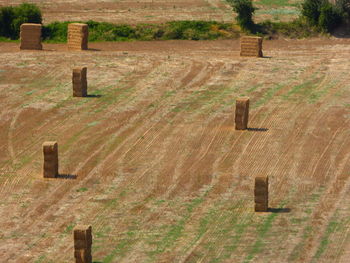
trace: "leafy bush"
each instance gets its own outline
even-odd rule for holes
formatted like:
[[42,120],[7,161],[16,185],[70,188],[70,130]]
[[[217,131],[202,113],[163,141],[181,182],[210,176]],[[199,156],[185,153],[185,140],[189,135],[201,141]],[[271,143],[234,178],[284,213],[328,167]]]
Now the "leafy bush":
[[301,8],[302,8],[301,12],[302,14],[312,26],[318,26],[318,23],[321,11],[321,7],[324,1],[325,0],[306,0],[302,3]]
[[47,40],[48,40],[48,42],[52,41],[57,42],[66,42],[67,40],[67,36],[68,26],[69,22],[54,22],[46,26],[43,26],[43,38]]
[[24,3],[15,7],[4,7],[0,8],[0,35],[6,37],[13,39],[17,39],[19,36],[20,28],[21,24],[26,23],[42,23],[42,17],[40,9],[34,4]]
[[42,22],[42,17],[40,9],[35,5],[33,4],[24,3],[19,6],[14,8],[14,18],[11,25],[14,36],[19,36],[20,28],[21,24],[26,23],[37,23],[41,24]]
[[317,27],[321,30],[325,32],[329,32],[342,22],[342,16],[339,9],[326,0],[305,0],[302,6],[302,14],[306,19],[310,25]]
[[319,19],[318,24],[322,31],[329,32],[342,22],[341,16],[329,2],[323,4],[320,11],[320,15]]
[[339,12],[344,18],[345,19],[350,19],[350,0],[336,0],[336,7]]
[[138,24],[135,29],[134,35],[135,39],[149,41],[149,40],[160,39],[164,36],[165,30],[165,26],[163,25],[143,24]]
[[[221,38],[225,39],[238,37],[238,31],[234,28],[232,24],[226,23],[221,23],[209,21],[179,21],[169,22],[162,24],[139,24],[135,26],[114,24],[102,22],[88,21],[82,23],[87,23],[89,27],[89,41],[119,41],[142,40],[158,40],[178,39],[201,40],[217,39]],[[63,42],[67,41],[67,32],[68,24],[73,22],[54,22],[43,27],[43,37],[45,41],[52,42]]]
[[236,19],[239,26],[244,30],[249,32],[253,32],[255,29],[255,25],[253,19],[253,15],[255,11],[255,9],[253,5],[252,0],[227,0],[228,3],[232,6],[234,11],[238,14]]
[[209,36],[206,37],[205,34],[209,31],[212,24],[216,24],[218,22],[202,21],[173,21],[175,22],[170,22],[166,23],[166,26],[164,36],[167,39],[190,39],[195,40],[204,39],[208,39]]
[[280,35],[291,38],[305,38],[313,36],[315,36],[319,33],[317,29],[317,28],[311,26],[307,23],[305,19],[299,18],[289,22],[277,22],[265,21],[258,25],[261,33],[270,37],[270,38],[274,38],[279,35]]
[[0,36],[8,37],[8,38],[12,36],[11,25],[12,22],[14,18],[14,8],[12,7],[3,7],[1,8],[0,9]]

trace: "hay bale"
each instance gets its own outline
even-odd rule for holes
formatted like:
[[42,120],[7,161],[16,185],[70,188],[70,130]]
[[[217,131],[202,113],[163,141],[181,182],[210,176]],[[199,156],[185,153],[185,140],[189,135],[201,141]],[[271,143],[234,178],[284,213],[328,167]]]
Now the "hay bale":
[[258,57],[262,57],[263,56],[262,47],[262,38],[260,37],[250,37],[246,36],[241,38],[241,49],[240,56]]
[[74,228],[73,234],[74,244],[74,254],[75,262],[78,263],[91,263],[92,261],[91,251],[92,239],[92,227],[90,226],[83,225],[79,225]]
[[68,34],[67,38],[68,44],[68,49],[71,50],[78,50],[76,51],[83,50],[87,50],[88,48],[88,26],[87,24],[77,23],[72,23],[68,25]]
[[74,251],[75,263],[91,263],[92,261],[91,250],[89,251],[82,249],[78,250],[76,250]]
[[42,50],[41,36],[42,26],[41,24],[25,23],[20,26],[20,42],[21,40],[20,46],[20,50]]
[[43,145],[43,154],[44,158],[43,169],[43,177],[46,178],[55,178],[58,174],[58,146],[57,142],[53,142],[49,141],[51,142],[44,142]]
[[73,97],[86,97],[87,95],[87,68],[85,67],[81,68],[77,68],[73,69],[72,79],[73,89]]
[[268,210],[268,177],[256,177],[255,180],[254,194],[255,204],[255,211],[258,212],[267,212]]
[[236,130],[243,130],[247,129],[248,124],[249,112],[249,98],[243,97],[245,98],[240,98],[236,100],[235,120],[235,126]]

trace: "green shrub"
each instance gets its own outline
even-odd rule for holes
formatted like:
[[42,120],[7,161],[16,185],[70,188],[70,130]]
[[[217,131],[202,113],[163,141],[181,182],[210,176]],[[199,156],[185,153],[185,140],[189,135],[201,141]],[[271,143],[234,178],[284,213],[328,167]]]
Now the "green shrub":
[[258,25],[263,35],[266,35],[270,37],[270,38],[274,38],[279,35],[286,37],[293,38],[305,38],[313,36],[317,36],[319,32],[317,28],[311,26],[307,23],[305,19],[301,18],[299,18],[289,22],[277,22],[265,21]]
[[326,0],[305,0],[302,6],[302,14],[306,19],[310,25],[317,27],[324,32],[329,32],[337,26],[342,22],[342,16],[340,11],[336,7]]
[[[89,41],[119,41],[142,40],[158,40],[178,39],[201,40],[205,40],[223,38],[234,38],[238,36],[238,32],[229,24],[207,21],[177,21],[160,24],[139,24],[135,26],[125,25],[118,25],[102,22],[88,21],[82,23],[87,23],[89,27]],[[45,41],[52,42],[65,42],[67,39],[67,30],[68,24],[73,22],[54,22],[43,27],[43,37]]]
[[[167,39],[185,39],[196,40],[213,39],[213,35],[209,33],[213,25],[218,25],[218,23],[214,21],[176,21],[172,22],[168,22],[165,27],[164,38]],[[219,35],[216,36],[219,37]]]
[[21,24],[26,23],[37,23],[41,24],[42,22],[42,17],[40,9],[35,5],[33,4],[24,3],[19,6],[14,8],[14,18],[11,25],[12,29],[13,37],[17,37],[19,36],[20,28]]
[[40,9],[34,4],[24,3],[20,5],[15,7],[2,7],[0,10],[0,35],[6,37],[13,39],[18,39],[19,37],[20,28],[21,24],[26,23],[42,23],[42,17]]
[[324,31],[325,32],[329,32],[342,22],[341,16],[329,2],[327,2],[323,4],[321,8],[320,13],[319,21],[318,21],[320,29]]
[[302,3],[301,7],[301,11],[302,15],[306,18],[309,23],[314,26],[318,26],[319,23],[318,23],[321,11],[321,7],[323,3],[326,0],[306,0]]
[[238,24],[242,29],[246,31],[251,32],[255,31],[255,25],[253,19],[253,15],[255,11],[255,9],[253,5],[252,0],[227,0],[228,3],[232,6],[234,11],[238,14],[236,19]]
[[341,14],[343,17],[343,18],[348,20],[350,19],[350,0],[336,0],[336,7],[340,15]]
[[14,8],[12,7],[4,7],[0,8],[0,36],[6,37],[10,38],[12,35],[11,24],[14,18]]
[[47,40],[49,42],[66,42],[67,40],[67,34],[68,26],[69,22],[53,22],[46,26],[43,26],[43,39]]
[[163,25],[143,24],[137,24],[135,30],[134,35],[135,39],[149,41],[149,40],[160,39],[164,36],[165,30],[165,26]]

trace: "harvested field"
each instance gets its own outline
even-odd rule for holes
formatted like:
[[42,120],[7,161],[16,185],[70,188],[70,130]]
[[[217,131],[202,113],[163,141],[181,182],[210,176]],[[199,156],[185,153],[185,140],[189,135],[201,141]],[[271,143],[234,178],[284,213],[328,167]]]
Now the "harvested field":
[[[264,41],[264,58],[241,58],[239,41],[182,41],[115,43],[91,43],[89,51],[68,52],[66,45],[43,44],[44,51],[20,51],[17,43],[0,43],[0,101],[2,108],[0,114],[0,257],[2,262],[72,262],[74,249],[72,231],[76,225],[91,225],[93,230],[92,257],[95,262],[344,262],[349,249],[350,199],[350,61],[350,39],[315,39],[299,41]],[[57,141],[59,146],[60,176],[54,179],[42,179],[42,144],[46,141]],[[254,179],[259,176],[269,176],[269,213],[254,213]],[[234,126],[235,99],[243,96],[250,97],[249,130],[237,131]],[[87,66],[89,98],[72,97],[72,68]]]
[[[177,20],[212,20],[230,22],[234,20],[234,15],[229,5],[223,0],[106,0],[102,1],[94,0],[16,0],[0,0],[0,6],[11,5],[16,5],[24,2],[35,3],[42,9],[43,13],[44,23],[48,23],[54,21],[86,21],[91,20],[118,23],[126,23],[130,24],[145,23],[158,23]],[[257,21],[269,19],[272,20],[290,20],[298,15],[298,10],[296,4],[300,3],[300,0],[289,0],[291,1],[279,0],[270,1],[264,0],[260,0],[255,3],[258,8],[256,15]]]

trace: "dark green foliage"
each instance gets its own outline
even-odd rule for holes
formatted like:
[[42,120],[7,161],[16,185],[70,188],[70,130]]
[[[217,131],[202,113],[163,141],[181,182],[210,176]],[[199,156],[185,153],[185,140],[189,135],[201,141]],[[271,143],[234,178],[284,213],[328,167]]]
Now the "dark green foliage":
[[345,19],[349,20],[350,19],[350,0],[337,0],[336,3],[336,7],[339,12],[344,18]]
[[69,22],[54,22],[46,26],[43,26],[43,39],[47,40],[49,42],[66,42],[67,40],[67,34],[68,26]]
[[14,17],[14,12],[13,7],[2,7],[0,10],[0,35],[6,37],[11,37],[11,24]]
[[301,8],[302,8],[301,12],[302,14],[307,20],[311,25],[316,26],[318,25],[318,23],[321,11],[321,7],[323,3],[326,0],[306,0],[302,3]]
[[200,21],[176,21],[172,22],[168,22],[166,25],[164,35],[164,39],[180,39],[197,40],[216,39],[220,37],[220,33],[217,33],[211,30],[212,26],[218,25],[218,22]]
[[116,25],[108,23],[103,22],[101,23],[92,21],[88,21],[87,23],[89,27],[89,40],[92,41],[121,41],[130,39],[134,38],[135,31],[131,26],[127,25]]
[[141,40],[150,41],[148,40],[162,39],[162,38],[164,35],[165,31],[165,27],[164,25],[144,24],[138,24],[135,29],[135,33],[134,31],[135,37],[136,39]]
[[236,19],[239,26],[244,30],[249,32],[253,32],[255,28],[255,25],[253,19],[253,15],[255,11],[255,9],[253,5],[252,0],[227,0],[228,3],[232,6],[234,11],[238,14]]
[[24,23],[42,23],[42,17],[40,9],[33,4],[24,3],[20,5],[15,7],[4,7],[0,8],[0,36],[7,37],[13,39],[19,38],[20,26]]
[[332,30],[342,22],[341,16],[329,2],[323,4],[320,11],[320,15],[319,19],[318,24],[321,29],[322,30],[326,32],[331,32],[331,30]]
[[[82,23],[87,23],[89,27],[89,41],[120,41],[143,40],[147,41],[152,40],[168,40],[172,39],[191,40],[203,40],[216,39],[233,38],[238,37],[239,32],[235,31],[232,26],[232,24],[226,23],[221,23],[210,21],[179,21],[169,22],[162,24],[139,24],[135,26],[114,24],[102,22],[89,21]],[[52,42],[63,42],[67,41],[67,32],[68,24],[73,22],[55,22],[43,27],[43,37],[45,41]]]
[[339,8],[337,8],[332,4],[326,0],[305,0],[301,7],[302,7],[302,14],[306,19],[309,24],[315,27],[318,27],[321,31],[325,32],[329,32],[337,26],[342,23],[342,15]]
[[262,34],[271,38],[276,38],[274,37],[282,36],[292,38],[305,38],[315,36],[319,33],[318,29],[312,26],[303,19],[299,18],[294,20],[290,22],[277,22],[265,21],[259,24],[258,25],[259,29]]
[[35,5],[33,4],[24,3],[19,6],[14,8],[14,18],[12,22],[12,29],[14,36],[19,36],[20,28],[21,24],[26,23],[37,23],[41,24],[42,22],[42,17],[40,9]]

